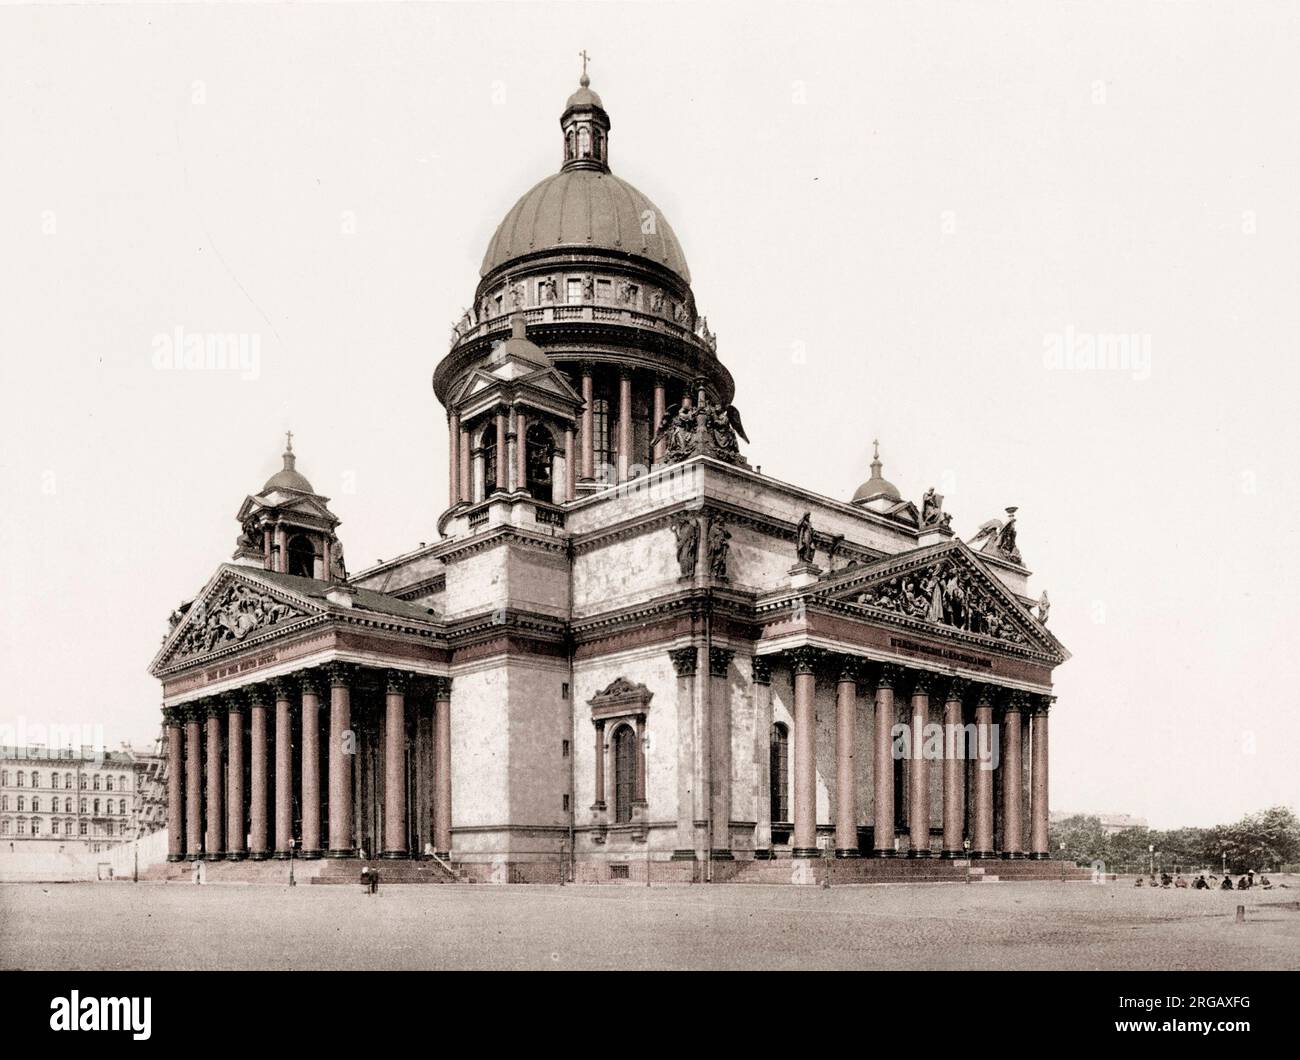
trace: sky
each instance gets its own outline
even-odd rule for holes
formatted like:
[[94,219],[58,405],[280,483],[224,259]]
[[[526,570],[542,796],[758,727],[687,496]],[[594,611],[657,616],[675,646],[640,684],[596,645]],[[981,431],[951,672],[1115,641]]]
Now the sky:
[[[559,166],[559,114],[579,75],[581,48],[612,119],[611,168],[655,201],[680,238],[752,442],[746,455],[766,473],[845,500],[865,477],[877,436],[887,476],[912,500],[936,485],[963,537],[1013,504],[1033,590],[1051,594],[1051,628],[1074,655],[1058,672],[1051,743],[1054,809],[1139,814],[1158,827],[1214,824],[1279,803],[1300,807],[1300,669],[1293,605],[1300,590],[1297,385],[1299,7],[1167,1],[1146,3],[612,3],[0,7],[0,384],[8,400],[0,430],[1,726],[95,726],[108,746],[155,737],[161,691],[146,671],[175,605],[197,592],[234,547],[238,505],[278,467],[285,429],[292,429],[299,467],[331,501],[354,570],[432,540],[447,493],[445,419],[429,384],[496,225],[520,195]],[[241,370],[174,370],[164,353],[175,331],[242,335],[257,357]]]

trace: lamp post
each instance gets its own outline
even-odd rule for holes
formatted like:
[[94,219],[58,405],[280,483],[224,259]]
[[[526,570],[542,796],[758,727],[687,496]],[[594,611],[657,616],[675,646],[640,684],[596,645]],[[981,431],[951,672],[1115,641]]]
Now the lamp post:
[[[648,820],[647,820],[644,840],[646,849],[645,868],[646,881],[645,885],[648,889],[651,885],[651,856]],[[643,735],[643,746],[642,750],[643,756],[643,763],[648,762],[650,746],[649,732]],[[643,813],[647,811],[644,804],[641,808]],[[642,797],[645,798],[646,792],[642,790]],[[648,785],[642,784],[643,788]]]
[[1151,876],[1154,877],[1154,845],[1149,843],[1149,871]]
[[1226,847],[1222,849],[1222,872],[1225,876],[1227,874],[1226,865]]
[[294,871],[294,854],[296,846],[296,840],[291,837],[288,842],[289,850],[289,859],[290,861],[288,885],[291,887],[296,886]]
[[132,883],[138,883],[139,855],[139,844],[141,836],[141,831],[138,819],[135,831],[135,838],[133,854],[133,868]]

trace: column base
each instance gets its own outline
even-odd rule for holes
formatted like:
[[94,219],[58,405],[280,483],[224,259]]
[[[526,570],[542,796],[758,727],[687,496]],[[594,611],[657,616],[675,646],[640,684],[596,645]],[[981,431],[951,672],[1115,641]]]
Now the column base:
[[451,852],[449,848],[445,850],[435,850],[435,857],[450,861],[451,859]]
[[838,859],[856,859],[862,856],[860,851],[856,848],[848,848],[844,849],[836,849],[834,857]]
[[906,856],[910,859],[925,859],[933,857],[933,852],[927,848],[921,848],[917,849],[909,849]]
[[182,862],[186,860],[186,856],[183,854],[173,854],[169,853],[166,860],[169,862]]
[[754,851],[754,860],[774,860],[775,856],[771,848],[759,848]]
[[1025,859],[1025,854],[1020,851],[1005,851],[1001,853],[1001,858],[1005,860],[1021,860]]
[[1028,855],[1029,860],[1048,860],[1050,856],[1047,852],[1033,852]]
[[323,858],[323,852],[317,848],[313,850],[302,850],[297,855],[298,859],[303,860],[317,860]]
[[225,860],[226,856],[225,851],[214,851],[212,852],[206,852],[201,856],[201,860],[210,861],[215,862]]
[[239,861],[244,860],[247,856],[245,852],[241,851],[234,851],[226,853],[226,860],[231,861]]
[[190,852],[185,855],[185,860],[189,862],[196,862],[202,860],[202,854],[199,852]]
[[694,849],[679,849],[673,851],[670,860],[673,861],[686,861],[695,862],[697,859]]
[[877,849],[873,851],[873,857],[878,858],[899,858],[899,852],[894,848],[889,848]]
[[822,858],[822,848],[814,847],[794,847],[791,852],[792,858],[803,859]]
[[986,850],[982,851],[971,851],[969,855],[970,859],[975,860],[984,860],[997,859],[998,856],[996,852],[991,850]]
[[257,861],[263,861],[271,858],[270,852],[266,851],[253,851],[248,855],[250,860]]
[[965,850],[952,850],[944,849],[939,855],[941,859],[950,860],[961,859],[967,856]]
[[271,856],[275,860],[284,860],[286,861],[290,859],[291,855],[289,851],[276,850]]
[[406,850],[399,850],[395,851],[384,851],[379,855],[381,860],[388,860],[409,859],[411,855]]
[[717,848],[711,851],[710,858],[714,861],[735,861],[734,856],[731,850],[722,848]]
[[349,859],[358,857],[358,851],[354,848],[331,848],[324,852],[325,857],[331,859]]

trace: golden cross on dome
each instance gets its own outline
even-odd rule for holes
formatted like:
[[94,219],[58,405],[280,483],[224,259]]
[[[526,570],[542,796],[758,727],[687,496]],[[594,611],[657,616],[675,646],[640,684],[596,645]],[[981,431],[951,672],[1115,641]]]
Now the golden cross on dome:
[[286,451],[292,452],[292,431],[286,431]]
[[586,84],[588,79],[587,66],[590,57],[584,48],[579,54],[582,60],[582,80],[583,84]]

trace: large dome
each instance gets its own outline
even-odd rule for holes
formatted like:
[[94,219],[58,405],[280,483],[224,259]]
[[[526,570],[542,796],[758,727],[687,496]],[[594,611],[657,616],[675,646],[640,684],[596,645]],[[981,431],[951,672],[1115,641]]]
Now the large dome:
[[566,169],[541,181],[521,197],[499,225],[487,249],[479,275],[486,276],[507,262],[537,252],[570,247],[578,249],[599,248],[643,257],[671,270],[689,284],[690,276],[681,245],[661,211],[635,187],[607,171],[592,169]]

